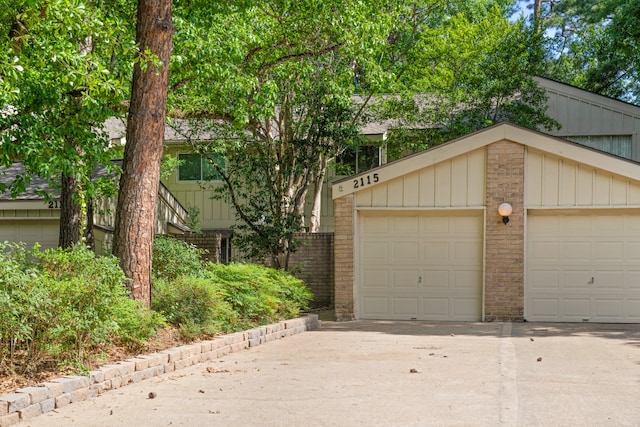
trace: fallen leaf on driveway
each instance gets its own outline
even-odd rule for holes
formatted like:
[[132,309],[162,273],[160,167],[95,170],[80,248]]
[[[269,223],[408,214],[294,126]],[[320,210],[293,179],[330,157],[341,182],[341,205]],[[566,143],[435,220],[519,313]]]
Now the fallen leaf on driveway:
[[220,369],[212,367],[207,367],[206,370],[209,373],[226,373],[230,372],[229,370],[225,369]]

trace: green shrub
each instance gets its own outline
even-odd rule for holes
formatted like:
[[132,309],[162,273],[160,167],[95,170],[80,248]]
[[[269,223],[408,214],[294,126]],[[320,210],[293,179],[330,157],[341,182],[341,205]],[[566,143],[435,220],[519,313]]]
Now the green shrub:
[[306,308],[312,296],[303,282],[283,272],[261,266],[248,264],[208,264],[202,277],[190,277],[182,276],[172,281],[155,279],[152,294],[152,308],[163,314],[169,323],[179,328],[184,338],[194,338],[201,334],[213,334],[218,331],[229,332],[248,328],[297,316],[302,308]]
[[215,312],[215,307],[219,299],[210,283],[204,278],[181,276],[174,280],[156,279],[153,284],[152,293],[152,309],[164,315],[168,323],[178,327],[181,334],[185,339],[193,339],[203,334],[214,334],[217,330]]
[[96,257],[94,253],[83,247],[65,250],[60,249],[41,252],[35,247],[30,253],[20,246],[4,244],[0,251],[2,275],[0,281],[0,337],[4,345],[0,351],[1,359],[5,366],[16,367],[16,354],[21,356],[20,365],[26,370],[31,369],[46,358],[53,359],[57,364],[78,366],[84,363],[89,353],[118,341],[130,344],[140,344],[150,337],[165,323],[161,316],[144,308],[137,302],[130,299],[124,283],[125,278],[115,257]]
[[152,271],[154,278],[162,278],[170,281],[175,279],[180,276],[186,276],[197,277],[201,276],[204,267],[201,256],[205,251],[187,243],[174,238],[157,235],[154,240],[152,267]]
[[220,291],[225,302],[229,304],[246,326],[268,323],[297,316],[301,309],[307,308],[312,297],[311,293],[302,281],[281,270],[277,270],[258,265],[236,263],[227,265],[215,264],[210,264],[207,269],[210,279]]

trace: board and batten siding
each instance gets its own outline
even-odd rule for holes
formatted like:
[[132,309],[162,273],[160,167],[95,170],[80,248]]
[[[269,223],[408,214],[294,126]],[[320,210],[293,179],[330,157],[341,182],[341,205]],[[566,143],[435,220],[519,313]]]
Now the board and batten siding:
[[[358,192],[356,203],[357,208],[401,208],[405,207],[422,208],[450,208],[483,207],[485,203],[485,186],[486,150],[484,147],[388,181]],[[353,182],[346,181],[344,185],[357,185],[355,178]],[[384,176],[379,175],[377,179],[384,180]],[[367,180],[367,174],[362,178]],[[370,175],[376,173],[374,169]]]
[[536,150],[529,148],[527,152],[525,188],[526,206],[530,208],[543,207],[609,207],[640,206],[640,182],[600,169]]
[[631,136],[631,159],[640,161],[640,109],[636,106],[551,80],[540,78],[536,78],[540,86],[544,88],[547,96],[547,115],[555,119],[560,124],[560,128],[544,132],[556,136],[571,139],[571,137],[626,136]]

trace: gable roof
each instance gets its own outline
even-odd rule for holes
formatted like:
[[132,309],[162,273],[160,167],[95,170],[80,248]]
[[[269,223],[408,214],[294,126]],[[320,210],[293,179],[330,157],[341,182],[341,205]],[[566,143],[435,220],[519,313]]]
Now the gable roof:
[[429,149],[350,177],[338,180],[332,184],[333,200],[360,191],[360,187],[343,184],[364,178],[373,176],[371,184],[366,186],[367,189],[399,177],[453,158],[491,144],[498,141],[507,140],[561,157],[566,158],[600,169],[606,170],[621,176],[640,181],[640,163],[629,160],[556,137],[516,125],[504,122],[467,135]]

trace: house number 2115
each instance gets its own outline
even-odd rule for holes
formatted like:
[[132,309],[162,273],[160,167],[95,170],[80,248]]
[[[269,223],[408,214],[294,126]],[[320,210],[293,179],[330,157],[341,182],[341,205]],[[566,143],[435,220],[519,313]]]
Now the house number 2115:
[[359,188],[375,183],[379,182],[379,174],[377,173],[373,173],[353,180],[354,187],[352,188],[356,189]]

